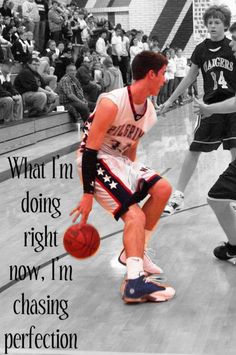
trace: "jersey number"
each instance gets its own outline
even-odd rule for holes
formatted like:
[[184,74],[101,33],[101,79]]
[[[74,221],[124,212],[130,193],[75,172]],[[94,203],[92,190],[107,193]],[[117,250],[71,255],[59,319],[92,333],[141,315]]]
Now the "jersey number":
[[211,74],[214,84],[213,90],[217,90],[219,85],[224,89],[227,89],[228,87],[227,83],[224,77],[223,71],[220,71],[220,75],[218,80],[217,82],[217,77],[215,73],[213,72],[211,72]]

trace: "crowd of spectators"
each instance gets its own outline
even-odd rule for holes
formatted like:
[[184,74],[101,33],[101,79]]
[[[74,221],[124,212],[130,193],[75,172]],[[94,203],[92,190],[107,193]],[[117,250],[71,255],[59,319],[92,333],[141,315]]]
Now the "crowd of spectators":
[[[55,110],[57,106],[64,106],[74,121],[85,121],[90,113],[95,107],[98,96],[102,93],[131,84],[132,79],[131,66],[133,58],[143,50],[161,51],[158,39],[155,35],[151,39],[140,30],[125,31],[120,24],[114,25],[104,18],[99,19],[90,13],[84,8],[79,8],[76,0],[71,0],[70,5],[65,6],[58,0],[23,0],[22,5],[15,8],[14,1],[4,0],[0,12],[0,66],[1,70],[0,81],[0,122],[7,122],[43,115]],[[183,55],[182,50],[167,47],[162,52],[169,60],[166,73],[166,82],[158,97],[151,98],[156,108],[168,98],[187,72],[188,67],[187,60]],[[177,104],[183,105],[183,97],[179,97]],[[197,95],[196,86],[193,94]]]

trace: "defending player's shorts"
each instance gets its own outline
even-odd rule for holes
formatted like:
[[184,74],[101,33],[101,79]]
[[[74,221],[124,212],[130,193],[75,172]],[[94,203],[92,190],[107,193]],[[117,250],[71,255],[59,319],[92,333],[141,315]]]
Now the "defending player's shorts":
[[194,132],[194,136],[193,141],[190,146],[190,151],[211,152],[209,151],[217,150],[219,146],[223,143],[223,149],[229,150],[232,148],[236,147],[236,113],[231,113],[229,114],[215,114],[210,117],[206,118],[202,118],[202,116],[198,115],[197,123]]

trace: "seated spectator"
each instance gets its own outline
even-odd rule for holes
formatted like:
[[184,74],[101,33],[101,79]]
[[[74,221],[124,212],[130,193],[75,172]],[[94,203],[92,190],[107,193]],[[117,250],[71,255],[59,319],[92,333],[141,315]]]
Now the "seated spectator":
[[89,118],[90,111],[87,100],[85,99],[81,85],[79,81],[76,77],[76,66],[72,63],[66,66],[66,74],[63,76],[58,85],[58,89],[60,104],[64,106],[68,111],[70,115],[75,122],[80,122],[81,120],[85,122]]
[[23,117],[23,105],[22,98],[18,91],[16,90],[11,81],[11,70],[13,65],[13,61],[7,59],[2,62],[1,67],[0,81],[3,89],[11,95],[13,112],[12,114],[13,116],[13,121],[21,120]]
[[123,81],[120,69],[118,67],[114,67],[113,64],[112,60],[108,55],[103,61],[103,66],[104,70],[103,73],[103,83],[104,91],[107,92],[111,91],[115,89],[122,88],[123,86]]
[[49,58],[50,66],[54,66],[55,68],[55,61],[58,57],[59,53],[59,51],[57,51],[56,44],[55,40],[49,40],[47,46],[45,50],[43,51],[42,56],[47,56]]
[[83,62],[77,71],[76,76],[80,83],[82,87],[85,96],[88,101],[94,103],[94,107],[95,105],[98,97],[101,92],[101,86],[94,82],[93,79],[91,69],[92,58],[87,56],[85,56]]
[[9,7],[9,2],[11,1],[7,0],[3,0],[2,7],[0,9],[0,13],[3,17],[7,16],[11,17],[12,16],[11,9]]
[[0,25],[0,45],[3,45],[7,47],[11,47],[12,46],[11,42],[5,39],[2,34],[4,26],[3,28],[3,25]]
[[64,52],[56,59],[55,64],[55,71],[54,73],[57,77],[58,82],[59,82],[66,72],[66,68],[69,64],[73,63],[72,54],[70,48],[66,48],[62,51]]
[[51,111],[55,108],[55,103],[57,95],[53,93],[51,89],[46,86],[42,77],[38,72],[39,62],[39,58],[30,58],[25,68],[16,76],[14,84],[15,84],[15,87],[22,96],[25,109],[28,109],[28,117],[35,117],[47,113]]
[[47,85],[54,91],[56,90],[57,84],[57,76],[55,75],[53,75],[54,69],[55,68],[51,67],[50,68],[49,59],[48,57],[41,57],[40,60],[38,71],[39,73],[42,77],[46,85]]
[[20,63],[24,64],[27,63],[27,62],[31,56],[30,51],[29,53],[28,47],[26,41],[27,37],[27,33],[23,30],[24,31],[19,32],[19,38],[14,42],[11,50],[14,57],[14,60],[19,62]]
[[157,36],[153,36],[151,40],[151,44],[150,49],[154,52],[160,52],[160,47],[159,40]]

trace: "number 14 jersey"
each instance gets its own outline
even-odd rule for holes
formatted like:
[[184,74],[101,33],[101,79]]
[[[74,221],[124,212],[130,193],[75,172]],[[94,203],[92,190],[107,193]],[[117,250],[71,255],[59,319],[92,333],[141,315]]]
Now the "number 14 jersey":
[[201,69],[204,85],[204,95],[203,99],[205,103],[209,104],[222,101],[234,96],[236,91],[236,61],[231,48],[229,45],[230,41],[226,36],[223,40],[215,42],[210,39],[206,39],[196,47],[190,60]]

